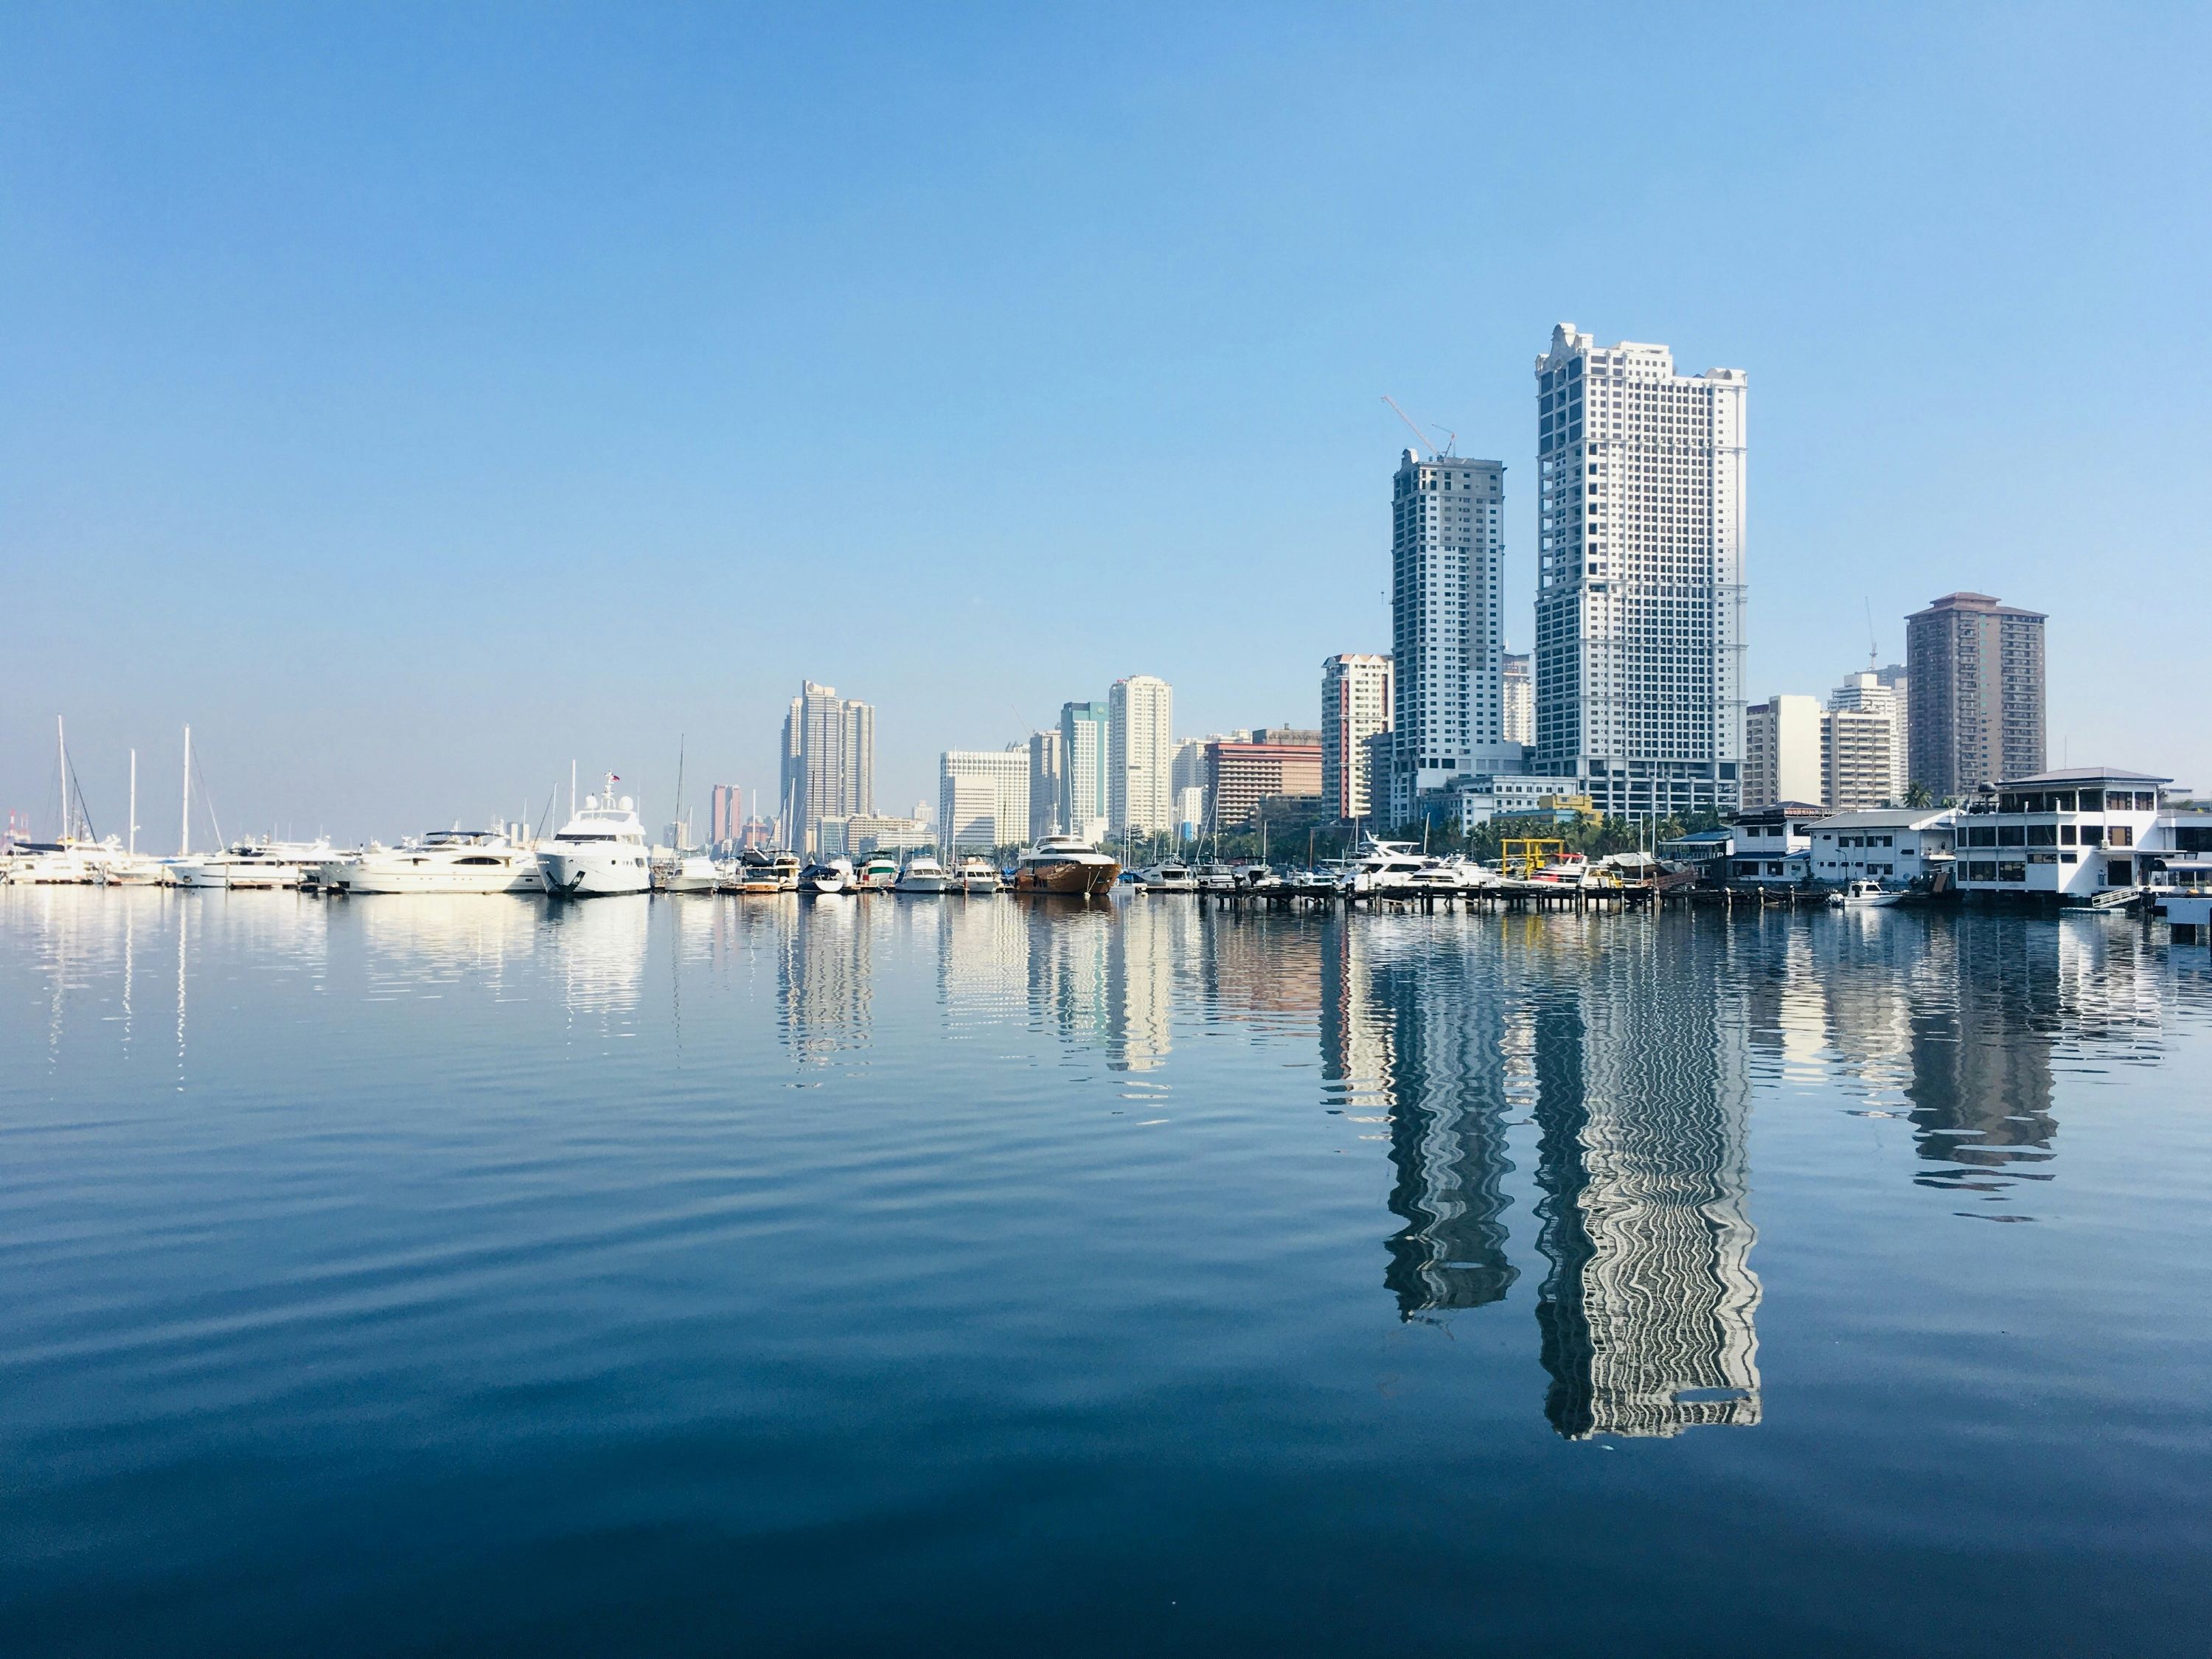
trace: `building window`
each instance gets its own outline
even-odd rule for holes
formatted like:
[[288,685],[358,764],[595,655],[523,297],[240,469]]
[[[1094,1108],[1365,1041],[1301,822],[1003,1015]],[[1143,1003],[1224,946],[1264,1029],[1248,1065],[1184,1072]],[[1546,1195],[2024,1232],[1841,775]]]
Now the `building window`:
[[2016,863],[2001,861],[1997,866],[1997,879],[2001,882],[2024,882],[2026,878],[2026,866],[2024,862]]

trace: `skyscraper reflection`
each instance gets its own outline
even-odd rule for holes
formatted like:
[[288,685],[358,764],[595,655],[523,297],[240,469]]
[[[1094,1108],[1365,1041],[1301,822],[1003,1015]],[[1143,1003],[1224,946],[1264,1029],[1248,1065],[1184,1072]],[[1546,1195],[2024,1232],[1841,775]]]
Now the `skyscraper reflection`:
[[1507,1255],[1504,1078],[1507,1049],[1503,1002],[1494,989],[1438,981],[1437,951],[1457,944],[1408,919],[1337,920],[1324,933],[1322,1028],[1325,1085],[1354,1122],[1383,1122],[1395,1175],[1388,1207],[1404,1224],[1388,1239],[1384,1279],[1404,1319],[1480,1307],[1502,1300],[1518,1274]]
[[800,902],[784,913],[787,921],[779,936],[778,982],[781,1009],[780,1033],[795,1060],[822,1063],[867,1043],[872,1023],[872,933],[862,913],[863,902],[847,896]]
[[1761,1415],[1754,1320],[1761,1290],[1748,1261],[1755,1235],[1747,1213],[1748,1086],[1744,1016],[1723,971],[1731,935],[1670,917],[1638,939],[1620,930],[1536,990],[1532,1032],[1537,1094],[1540,1248],[1549,1264],[1537,1306],[1542,1363],[1550,1376],[1546,1415],[1561,1436],[1672,1436],[1694,1425],[1757,1424]]

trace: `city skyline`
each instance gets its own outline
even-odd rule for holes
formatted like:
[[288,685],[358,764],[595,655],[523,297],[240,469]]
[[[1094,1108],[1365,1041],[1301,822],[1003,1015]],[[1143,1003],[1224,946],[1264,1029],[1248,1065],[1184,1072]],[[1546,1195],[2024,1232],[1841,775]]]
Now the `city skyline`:
[[[930,796],[939,752],[1021,739],[1068,695],[1144,664],[1176,684],[1182,733],[1312,718],[1314,665],[1389,647],[1386,520],[1374,483],[1406,437],[1379,394],[1506,470],[1502,640],[1533,647],[1537,482],[1525,376],[1532,340],[1562,317],[1606,339],[1666,340],[1681,363],[1740,365],[1760,389],[1745,698],[1822,691],[1864,661],[1869,608],[1882,661],[1903,659],[1903,617],[1945,590],[1992,592],[2050,614],[2047,753],[2212,781],[2212,737],[2139,725],[2141,706],[2188,699],[2209,603],[2192,582],[2206,534],[2112,482],[2149,469],[2191,490],[2211,417],[2187,376],[2129,385],[2088,372],[2125,325],[2191,355],[2206,228],[2167,205],[2205,163],[2202,111],[2130,92],[2145,55],[2185,57],[2212,36],[2206,21],[1770,19],[1694,44],[1631,12],[1592,16],[1640,74],[1734,87],[1743,129],[1724,149],[1648,137],[1632,109],[1604,99],[1562,140],[1538,92],[1552,25],[1504,13],[1480,38],[1444,31],[1418,63],[1347,18],[1255,33],[1227,16],[1180,20],[1169,45],[1133,20],[889,21],[859,48],[891,101],[819,82],[832,31],[817,20],[549,21],[526,58],[483,16],[455,15],[434,75],[397,16],[143,18],[113,30],[89,7],[19,19],[11,42],[24,118],[0,138],[15,228],[0,261],[14,331],[0,476],[9,577],[0,805],[42,811],[58,711],[100,828],[118,826],[132,747],[150,836],[186,721],[226,826],[385,836],[544,810],[569,771],[619,770],[660,821],[677,773],[775,793],[775,711],[803,678],[826,678],[881,708],[879,795]],[[1419,144],[1556,163],[1637,155],[1605,244],[1539,236],[1547,193],[1498,167],[1437,206],[1417,248],[1376,260],[1393,224],[1375,188]],[[1729,245],[1721,262],[1609,258],[1694,227]],[[2131,161],[2143,153],[2178,159],[2154,191]],[[1941,363],[1912,398],[1895,395],[1900,370]]]

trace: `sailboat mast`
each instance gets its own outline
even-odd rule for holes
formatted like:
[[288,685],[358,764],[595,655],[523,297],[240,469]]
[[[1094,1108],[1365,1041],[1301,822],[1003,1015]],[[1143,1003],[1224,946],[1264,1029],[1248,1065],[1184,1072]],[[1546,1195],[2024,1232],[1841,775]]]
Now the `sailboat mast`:
[[58,751],[61,797],[61,823],[59,840],[65,843],[74,837],[69,771],[63,716],[57,714]]
[[184,727],[183,809],[179,853],[179,859],[189,855],[191,760],[191,729],[188,723]]
[[135,857],[135,840],[137,826],[136,821],[136,751],[134,748],[130,750],[129,781],[129,802],[127,830],[127,852]]

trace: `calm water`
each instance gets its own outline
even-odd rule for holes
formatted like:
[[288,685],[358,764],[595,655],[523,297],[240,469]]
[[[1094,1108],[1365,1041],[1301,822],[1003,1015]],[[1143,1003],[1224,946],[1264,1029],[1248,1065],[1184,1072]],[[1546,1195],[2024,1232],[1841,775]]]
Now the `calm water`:
[[2212,976],[2204,951],[2095,917],[1249,918],[1164,898],[1096,908],[992,902],[431,900],[0,890],[0,1638],[7,1653],[1127,1653],[2052,1654],[2203,1652],[2212,1607]]

